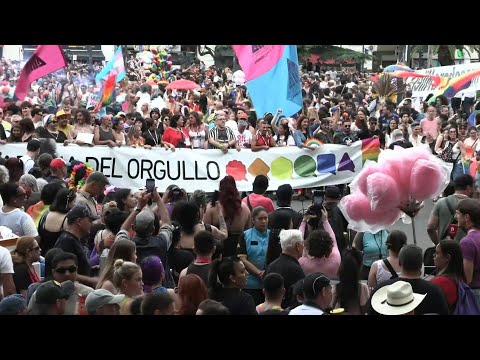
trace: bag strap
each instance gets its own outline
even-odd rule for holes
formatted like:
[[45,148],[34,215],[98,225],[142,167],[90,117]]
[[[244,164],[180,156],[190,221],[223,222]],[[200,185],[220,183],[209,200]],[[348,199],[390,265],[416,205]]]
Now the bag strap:
[[248,195],[247,198],[247,204],[251,212],[253,210],[249,197],[251,195]]
[[388,260],[389,259],[384,259],[383,262],[388,269],[392,275],[391,279],[392,278],[397,278],[398,276],[397,272],[395,270],[391,264]]
[[447,197],[446,202],[446,204],[449,211],[452,217],[455,216],[455,212],[452,207],[448,200],[449,200]]

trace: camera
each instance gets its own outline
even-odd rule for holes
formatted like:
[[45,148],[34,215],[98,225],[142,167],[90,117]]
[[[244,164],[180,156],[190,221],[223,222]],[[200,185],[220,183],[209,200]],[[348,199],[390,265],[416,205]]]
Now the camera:
[[318,205],[321,207],[323,206],[325,191],[323,190],[315,190],[313,193],[313,203],[314,205]]

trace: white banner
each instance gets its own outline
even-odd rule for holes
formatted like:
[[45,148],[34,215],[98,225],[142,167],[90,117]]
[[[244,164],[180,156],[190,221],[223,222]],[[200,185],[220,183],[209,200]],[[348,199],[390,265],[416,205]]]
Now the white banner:
[[[417,73],[422,74],[436,75],[448,78],[454,78],[464,74],[473,70],[476,70],[480,68],[480,63],[471,63],[467,64],[447,66],[430,68],[416,71]],[[416,99],[412,102],[419,104],[430,94],[435,94],[435,89],[430,78],[407,78],[406,83],[410,88],[412,92],[412,99]],[[480,90],[480,77],[476,76],[468,89],[475,90]]]
[[[103,172],[109,179],[111,184],[119,187],[138,188],[145,186],[146,179],[154,178],[159,191],[164,191],[170,184],[175,184],[189,192],[199,189],[210,192],[218,189],[220,181],[227,175],[234,176],[239,191],[251,191],[253,181],[256,175],[263,174],[268,176],[270,180],[269,190],[275,190],[282,184],[289,183],[294,188],[305,188],[348,183],[362,170],[362,141],[357,141],[350,146],[326,144],[313,151],[300,149],[296,147],[282,147],[256,152],[244,148],[239,152],[231,149],[226,155],[219,150],[200,150],[178,149],[174,152],[159,148],[150,150],[129,147],[111,148],[104,146],[91,147],[72,145],[67,146],[57,145],[57,154],[67,161],[76,160],[89,163],[95,170]],[[1,156],[23,156],[26,152],[26,143],[0,145]],[[370,151],[365,146],[365,155]]]

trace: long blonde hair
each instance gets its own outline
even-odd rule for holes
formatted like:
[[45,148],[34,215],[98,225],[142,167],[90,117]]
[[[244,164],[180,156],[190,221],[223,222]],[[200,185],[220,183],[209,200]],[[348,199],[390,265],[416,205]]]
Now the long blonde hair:
[[121,259],[128,262],[132,260],[134,255],[135,255],[136,247],[134,242],[130,240],[124,239],[120,239],[115,241],[110,250],[107,257],[104,268],[100,274],[96,289],[100,289],[107,280],[112,281],[113,274],[114,270],[114,265],[117,259]]

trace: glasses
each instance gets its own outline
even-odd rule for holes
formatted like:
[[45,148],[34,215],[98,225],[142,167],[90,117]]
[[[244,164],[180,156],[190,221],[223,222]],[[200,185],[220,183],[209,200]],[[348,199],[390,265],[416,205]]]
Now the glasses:
[[78,266],[74,266],[76,265],[65,268],[61,267],[54,270],[56,272],[60,274],[64,274],[68,271],[69,273],[73,273],[77,272]]

